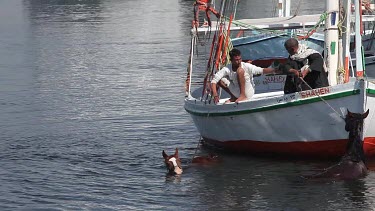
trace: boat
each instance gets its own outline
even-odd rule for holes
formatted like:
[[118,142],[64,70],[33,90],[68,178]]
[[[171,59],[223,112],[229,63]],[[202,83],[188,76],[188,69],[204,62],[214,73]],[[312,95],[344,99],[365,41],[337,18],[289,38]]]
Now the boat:
[[[365,152],[366,156],[375,156],[375,83],[364,74],[364,58],[362,54],[361,15],[359,1],[354,1],[355,41],[356,69],[350,71],[350,30],[343,31],[343,40],[339,39],[338,21],[350,25],[351,18],[342,20],[337,18],[340,6],[344,6],[346,14],[351,14],[351,0],[344,1],[344,5],[339,5],[339,1],[326,0],[326,11],[324,42],[324,51],[328,73],[330,86],[293,93],[284,94],[283,90],[286,75],[271,75],[255,77],[255,95],[249,100],[236,103],[224,103],[229,97],[225,92],[221,92],[219,104],[215,104],[212,98],[209,84],[213,74],[222,66],[227,64],[227,52],[232,46],[240,49],[244,52],[243,60],[250,60],[256,65],[265,67],[284,62],[287,56],[285,50],[262,52],[261,45],[267,46],[267,41],[275,39],[279,40],[272,44],[276,50],[275,43],[283,46],[286,37],[299,36],[296,34],[292,35],[288,30],[316,26],[321,15],[285,17],[280,17],[278,21],[267,19],[249,20],[234,20],[235,13],[238,0],[223,0],[220,9],[216,24],[210,24],[211,31],[193,24],[190,54],[188,62],[184,108],[190,115],[201,137],[203,145],[242,154],[257,155],[272,155],[315,158],[338,158],[344,154],[349,134],[344,130],[345,123],[344,119],[347,110],[357,113],[363,113],[369,109],[371,114],[365,120],[362,134]],[[254,51],[247,54],[247,48],[241,44],[238,37],[230,40],[230,35],[237,27],[240,32],[246,24],[251,29],[277,29],[282,31],[265,35],[261,33],[253,33],[248,37],[239,38],[253,45],[249,48]],[[200,42],[208,36],[211,43],[203,58],[196,55]],[[193,70],[197,73],[197,77],[193,77]],[[191,82],[200,78],[201,82]],[[306,43],[315,43],[305,39]],[[286,22],[281,24],[282,18]],[[232,10],[223,8],[233,8]]]

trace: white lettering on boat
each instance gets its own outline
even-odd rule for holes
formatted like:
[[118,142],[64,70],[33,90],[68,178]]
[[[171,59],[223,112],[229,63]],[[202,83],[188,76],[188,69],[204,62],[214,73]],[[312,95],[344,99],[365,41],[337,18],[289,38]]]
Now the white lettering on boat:
[[300,92],[301,99],[302,98],[306,98],[318,96],[323,95],[329,93],[331,92],[329,91],[331,91],[329,87],[324,87],[322,88],[315,89],[311,90],[308,90]]
[[262,82],[267,84],[270,83],[284,83],[285,81],[285,77],[282,75],[277,75],[273,76],[268,76],[264,78],[266,79]]
[[286,75],[266,75],[268,76],[263,75],[262,76],[256,77],[254,77],[254,80],[255,90],[262,91],[281,90],[283,90],[286,78]]

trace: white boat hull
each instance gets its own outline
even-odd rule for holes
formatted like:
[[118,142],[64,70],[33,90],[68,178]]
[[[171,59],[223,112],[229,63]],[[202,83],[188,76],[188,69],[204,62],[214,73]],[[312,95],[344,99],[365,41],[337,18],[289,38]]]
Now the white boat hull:
[[[342,155],[345,151],[348,134],[345,130],[345,124],[342,118],[347,108],[352,112],[364,113],[364,109],[370,108],[370,115],[365,121],[364,137],[365,143],[365,154],[370,155],[375,155],[375,118],[372,114],[375,110],[375,84],[366,82],[362,83],[354,81],[332,87],[323,88],[285,95],[281,92],[255,95],[250,101],[218,105],[198,100],[192,97],[185,100],[185,110],[190,113],[195,124],[205,143],[225,148],[230,150],[241,151],[245,153],[263,153],[282,154],[297,156],[322,157],[337,157]],[[367,88],[367,96],[365,99],[361,90],[361,83]]]

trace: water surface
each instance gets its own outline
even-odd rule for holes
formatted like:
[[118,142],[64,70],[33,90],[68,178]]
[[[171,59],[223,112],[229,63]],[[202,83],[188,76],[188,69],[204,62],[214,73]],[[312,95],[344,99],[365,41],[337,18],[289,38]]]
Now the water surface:
[[[333,162],[286,160],[219,154],[223,162],[213,166],[192,166],[188,164],[195,151],[199,139],[199,135],[190,117],[183,109],[184,85],[190,41],[190,31],[193,1],[147,0],[107,0],[74,0],[2,0],[0,4],[0,143],[0,210],[344,210],[371,210],[374,205],[374,173],[370,173],[366,178],[354,181],[305,181],[299,176],[319,171]],[[240,1],[237,17],[270,17],[273,12],[272,1]],[[186,171],[179,177],[167,177],[161,153],[164,148],[170,155],[177,146]],[[298,12],[304,14],[323,12],[324,1],[313,2],[301,2]],[[292,7],[292,13],[299,7],[296,2]],[[206,154],[205,149],[199,149],[197,154]]]

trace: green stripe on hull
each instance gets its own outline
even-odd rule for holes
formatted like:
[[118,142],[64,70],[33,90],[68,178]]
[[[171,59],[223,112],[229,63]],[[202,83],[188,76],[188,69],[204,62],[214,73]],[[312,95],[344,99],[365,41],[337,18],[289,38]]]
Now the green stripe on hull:
[[371,89],[367,89],[367,93],[370,94],[375,94],[375,90]]
[[[315,97],[313,98],[303,99],[295,101],[282,104],[266,106],[264,107],[254,108],[246,110],[237,111],[223,112],[209,113],[205,112],[205,113],[196,112],[188,110],[185,108],[186,111],[191,114],[197,116],[227,116],[240,115],[244,114],[260,112],[272,110],[283,108],[296,106],[313,103],[317,102],[322,101],[320,97]],[[343,92],[325,96],[320,96],[325,100],[329,100],[346,97],[359,94],[361,90],[357,89],[356,90],[348,91]],[[367,92],[372,91],[375,95],[375,90],[373,90],[367,89]]]

